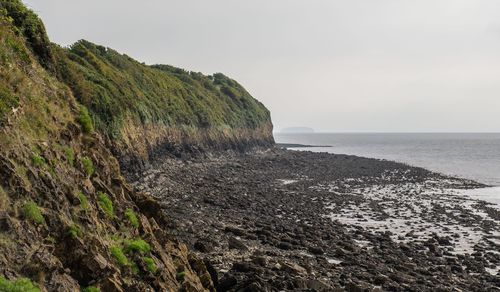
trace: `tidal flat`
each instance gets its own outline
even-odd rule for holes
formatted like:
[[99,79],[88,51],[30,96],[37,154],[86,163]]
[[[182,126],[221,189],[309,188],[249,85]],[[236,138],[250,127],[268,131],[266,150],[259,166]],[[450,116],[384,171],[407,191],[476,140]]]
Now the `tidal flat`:
[[243,155],[229,154],[186,159],[165,159],[137,176],[134,184],[136,189],[154,196],[161,204],[172,228],[170,232],[189,245],[206,262],[214,281],[220,291],[235,291],[249,287],[257,291],[301,290],[330,291],[340,290],[357,291],[387,290],[391,291],[438,290],[496,291],[500,285],[499,273],[500,259],[500,212],[492,204],[463,195],[463,190],[480,188],[485,186],[470,180],[450,177],[419,168],[395,162],[353,156],[272,149]]

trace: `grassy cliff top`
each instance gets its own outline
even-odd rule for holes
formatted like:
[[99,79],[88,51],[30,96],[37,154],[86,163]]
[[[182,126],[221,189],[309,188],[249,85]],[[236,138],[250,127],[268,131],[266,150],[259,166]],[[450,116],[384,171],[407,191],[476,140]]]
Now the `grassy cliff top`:
[[238,83],[220,73],[209,76],[165,65],[146,65],[114,50],[82,40],[65,49],[49,42],[42,20],[18,0],[0,0],[0,8],[7,17],[11,19],[16,32],[24,38],[28,47],[41,65],[70,87],[78,101],[88,109],[94,126],[99,132],[112,139],[119,139],[124,127],[131,121],[136,124],[145,125],[152,124],[175,128],[207,128],[223,130],[228,128],[233,129],[256,129],[265,126],[269,128],[271,124],[270,113],[260,102],[255,99]]
[[226,128],[243,128],[254,129],[270,122],[270,115],[268,110],[235,81],[219,73],[209,76],[165,65],[148,66],[116,51],[82,40],[66,49],[56,47],[59,74],[72,89],[79,101],[89,109],[97,129],[113,138],[119,137],[120,129],[125,126],[123,121],[131,119],[142,124],[159,124],[169,127]]

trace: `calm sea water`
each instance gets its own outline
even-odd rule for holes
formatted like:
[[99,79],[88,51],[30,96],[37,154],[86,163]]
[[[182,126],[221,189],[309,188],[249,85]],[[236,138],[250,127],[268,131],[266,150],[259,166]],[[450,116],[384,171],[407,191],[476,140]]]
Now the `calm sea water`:
[[489,195],[480,192],[477,196],[483,195],[483,199],[500,203],[500,133],[418,133],[404,134],[396,133],[358,134],[322,133],[300,134],[284,134],[276,133],[275,138],[277,143],[293,143],[311,145],[327,145],[331,147],[306,148],[301,150],[342,154],[348,154],[366,157],[385,159],[401,162],[446,174],[471,179],[497,187],[488,189]]

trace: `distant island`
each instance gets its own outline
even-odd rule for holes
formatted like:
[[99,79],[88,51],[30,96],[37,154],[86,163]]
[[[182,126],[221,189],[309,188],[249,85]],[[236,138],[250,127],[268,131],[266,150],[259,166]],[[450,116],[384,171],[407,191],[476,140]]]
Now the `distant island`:
[[286,127],[288,128],[281,129],[280,133],[313,133],[315,132],[314,129],[307,127]]

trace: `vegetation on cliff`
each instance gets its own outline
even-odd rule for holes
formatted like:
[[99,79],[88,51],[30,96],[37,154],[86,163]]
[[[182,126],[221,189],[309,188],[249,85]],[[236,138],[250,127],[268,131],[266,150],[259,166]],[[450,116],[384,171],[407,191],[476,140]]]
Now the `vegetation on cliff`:
[[148,66],[111,49],[82,40],[67,49],[57,48],[60,74],[65,82],[71,87],[79,101],[87,107],[92,114],[96,128],[114,138],[119,138],[127,119],[144,124],[153,123],[171,127],[232,128],[247,128],[254,129],[271,122],[268,110],[235,81],[219,73],[211,76],[206,76],[200,73],[191,72],[165,65]]
[[[122,152],[112,148],[116,145],[131,146],[125,149],[143,154],[164,143],[200,143],[217,143],[221,137],[230,139],[234,145],[254,140],[272,144],[270,113],[234,81],[221,74],[206,76],[162,65],[147,66],[114,51],[82,40],[69,48],[62,48],[50,43],[41,20],[18,0],[0,0],[0,286],[15,289],[21,286],[31,290],[68,291],[86,290],[90,291],[151,290],[164,291],[182,289],[189,291],[213,290],[212,280],[203,263],[187,250],[186,246],[165,233],[163,226],[165,219],[159,204],[143,194],[134,192],[121,175],[118,161]],[[142,148],[133,148],[133,144],[140,144]]]

